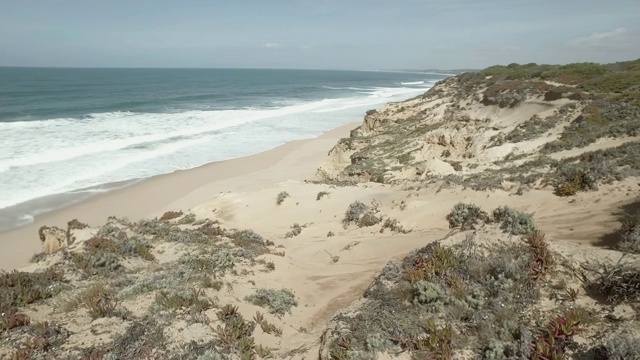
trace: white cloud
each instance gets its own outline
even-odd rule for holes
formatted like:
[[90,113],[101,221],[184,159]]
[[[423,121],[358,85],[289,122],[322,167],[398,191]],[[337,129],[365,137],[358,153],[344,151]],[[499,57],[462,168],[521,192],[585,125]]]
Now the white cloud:
[[268,43],[264,44],[264,47],[267,48],[279,48],[280,46],[280,44],[276,43]]
[[567,45],[575,48],[590,49],[615,49],[619,50],[628,49],[637,46],[637,41],[640,34],[636,31],[632,31],[625,28],[619,28],[612,31],[603,33],[594,33],[589,36],[575,38],[570,40]]

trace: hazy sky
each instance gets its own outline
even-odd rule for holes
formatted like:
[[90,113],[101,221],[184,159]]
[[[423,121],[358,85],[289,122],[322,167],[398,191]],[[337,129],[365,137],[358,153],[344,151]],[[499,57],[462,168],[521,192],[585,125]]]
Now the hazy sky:
[[235,67],[361,69],[475,68],[514,62],[561,63],[580,61],[610,62],[640,58],[640,0],[339,0],[227,0],[223,1],[187,0],[0,0],[0,66],[141,67]]

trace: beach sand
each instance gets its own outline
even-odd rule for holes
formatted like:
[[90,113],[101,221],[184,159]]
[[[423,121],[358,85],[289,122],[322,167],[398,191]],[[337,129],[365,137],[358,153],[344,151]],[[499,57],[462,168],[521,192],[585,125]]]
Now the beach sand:
[[41,244],[38,237],[38,229],[42,226],[56,226],[65,229],[69,220],[76,219],[93,227],[102,226],[109,216],[125,217],[133,221],[144,218],[159,216],[167,210],[180,210],[187,211],[195,206],[209,201],[220,192],[256,190],[285,180],[305,180],[313,177],[317,167],[340,138],[348,136],[350,130],[361,123],[354,122],[326,132],[316,138],[293,141],[264,152],[240,158],[207,164],[196,168],[153,177],[124,188],[96,196],[77,204],[37,216],[33,223],[0,234],[0,270],[10,270],[27,265],[31,256],[40,252]]

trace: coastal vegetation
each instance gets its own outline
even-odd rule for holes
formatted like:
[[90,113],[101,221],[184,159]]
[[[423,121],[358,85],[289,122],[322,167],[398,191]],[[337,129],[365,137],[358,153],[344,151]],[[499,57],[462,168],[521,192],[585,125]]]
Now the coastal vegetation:
[[[342,182],[375,182],[418,187],[435,183],[473,188],[477,190],[501,189],[506,181],[520,184],[520,191],[553,186],[559,196],[571,196],[583,191],[595,190],[599,182],[623,179],[628,176],[637,176],[640,132],[640,60],[609,64],[584,63],[564,65],[513,64],[491,67],[477,72],[461,74],[441,81],[424,95],[400,104],[391,104],[382,111],[368,113],[363,124],[335,146],[332,152],[349,156],[351,163],[338,171],[327,171],[321,166],[318,173],[320,178],[329,183]],[[616,145],[593,147],[606,140]],[[491,117],[484,115],[493,111],[499,115]],[[572,149],[579,155],[569,154]]]
[[43,226],[38,233],[43,248],[26,268],[0,274],[0,358],[19,359],[79,358],[84,359],[318,359],[325,360],[395,358],[450,360],[457,359],[517,360],[550,359],[640,359],[640,169],[640,60],[612,64],[518,65],[496,66],[447,78],[419,97],[367,112],[363,123],[333,147],[312,181],[283,183],[244,194],[223,193],[191,211],[168,211],[156,218],[137,220],[113,217],[97,228],[73,219],[63,228]]
[[[628,304],[637,308],[640,294],[640,266],[627,262],[613,264],[585,263],[579,266],[552,250],[544,234],[537,230],[531,216],[504,206],[498,207],[490,217],[475,205],[459,203],[447,217],[451,227],[462,231],[412,252],[402,260],[389,262],[365,292],[362,299],[336,315],[328,329],[323,346],[331,359],[359,359],[376,358],[379,353],[398,354],[409,353],[412,359],[449,359],[470,358],[493,359],[579,359],[600,356],[607,359],[638,358],[637,335],[627,329],[611,337],[603,344],[594,345],[576,339],[608,325],[607,316],[584,300],[594,296],[605,304]],[[482,232],[471,230],[482,222]],[[510,237],[499,236],[497,229]]]

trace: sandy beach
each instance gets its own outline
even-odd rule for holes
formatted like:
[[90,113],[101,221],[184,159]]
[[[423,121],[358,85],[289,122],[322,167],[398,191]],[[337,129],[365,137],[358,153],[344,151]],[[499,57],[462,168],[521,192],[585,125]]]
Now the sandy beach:
[[197,205],[207,202],[221,192],[254,190],[286,180],[304,180],[313,177],[317,167],[340,138],[348,136],[350,130],[361,123],[353,122],[324,133],[316,138],[293,141],[264,152],[236,159],[208,164],[196,168],[153,177],[127,187],[93,197],[83,202],[38,216],[33,223],[0,234],[0,269],[9,270],[25,266],[33,254],[40,252],[41,243],[38,238],[38,229],[42,226],[57,226],[65,229],[68,221],[75,218],[92,226],[101,226],[109,216],[126,217],[134,221],[139,219],[157,216],[168,210],[181,210],[186,211]]

